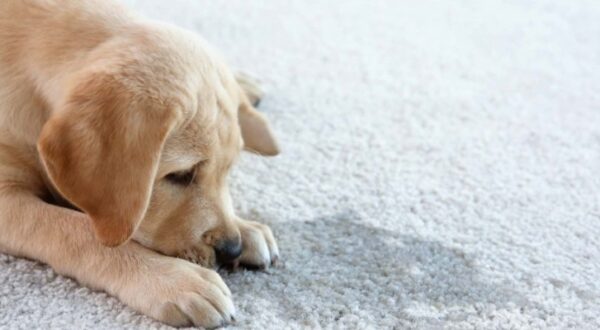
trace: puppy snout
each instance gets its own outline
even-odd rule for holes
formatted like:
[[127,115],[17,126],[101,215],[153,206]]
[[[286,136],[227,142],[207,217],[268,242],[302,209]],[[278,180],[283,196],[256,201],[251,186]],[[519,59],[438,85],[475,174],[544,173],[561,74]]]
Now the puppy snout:
[[242,246],[240,237],[235,237],[237,238],[223,240],[215,246],[215,250],[218,263],[222,264],[230,262],[234,260],[240,256],[242,252]]

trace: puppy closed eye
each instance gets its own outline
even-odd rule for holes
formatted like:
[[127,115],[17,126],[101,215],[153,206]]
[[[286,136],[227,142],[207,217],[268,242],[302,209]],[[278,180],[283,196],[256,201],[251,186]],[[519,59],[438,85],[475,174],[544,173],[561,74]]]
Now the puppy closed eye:
[[195,167],[189,170],[173,172],[164,177],[169,182],[176,185],[184,186],[188,186],[194,181],[195,175]]

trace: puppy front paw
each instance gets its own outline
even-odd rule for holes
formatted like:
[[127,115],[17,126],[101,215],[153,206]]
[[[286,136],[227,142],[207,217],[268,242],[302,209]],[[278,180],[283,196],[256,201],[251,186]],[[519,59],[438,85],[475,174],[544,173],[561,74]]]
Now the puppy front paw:
[[188,326],[192,325],[207,328],[213,328],[223,326],[233,321],[235,310],[232,300],[230,291],[219,275],[214,271],[180,259],[160,256],[135,271],[136,276],[130,276],[124,279],[117,295],[127,304],[133,308],[149,316],[172,326]]
[[238,227],[240,231],[242,243],[242,253],[238,260],[241,265],[252,268],[265,269],[276,263],[279,258],[279,252],[278,247],[271,230],[268,226],[257,222],[240,219],[238,219]]

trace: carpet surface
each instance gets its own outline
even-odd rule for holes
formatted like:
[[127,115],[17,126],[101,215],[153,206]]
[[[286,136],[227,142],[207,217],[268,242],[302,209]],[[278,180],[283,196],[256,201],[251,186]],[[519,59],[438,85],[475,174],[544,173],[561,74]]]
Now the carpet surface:
[[[284,152],[276,159],[263,159],[246,153],[232,175],[234,201],[240,214],[271,225],[279,241],[284,264],[267,272],[241,272],[222,275],[234,294],[239,320],[230,328],[251,329],[440,329],[567,329],[596,329],[600,327],[600,44],[600,3],[596,0],[502,1],[498,0],[414,1],[190,1],[130,0],[126,2],[145,15],[198,31],[224,53],[229,62],[259,78],[268,92],[260,107],[272,120]],[[168,328],[133,311],[106,294],[87,289],[36,262],[0,255],[0,328],[141,329]]]

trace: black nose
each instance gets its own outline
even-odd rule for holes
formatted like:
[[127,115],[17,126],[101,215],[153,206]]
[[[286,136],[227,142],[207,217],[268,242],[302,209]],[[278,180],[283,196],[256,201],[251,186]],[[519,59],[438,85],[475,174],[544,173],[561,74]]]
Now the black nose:
[[237,239],[225,240],[219,243],[215,248],[216,255],[217,259],[217,262],[221,264],[230,262],[237,258],[241,255],[242,251],[242,246],[241,241],[238,237]]

